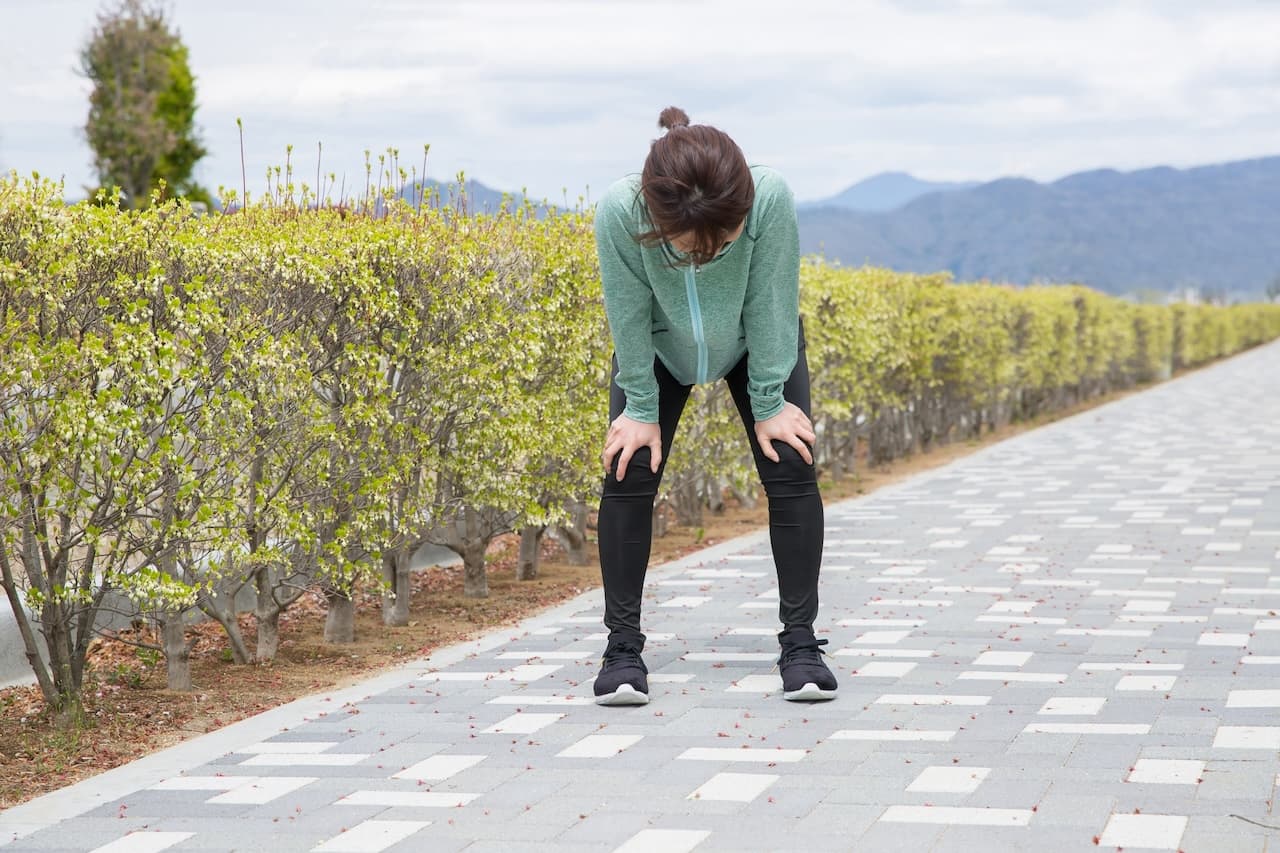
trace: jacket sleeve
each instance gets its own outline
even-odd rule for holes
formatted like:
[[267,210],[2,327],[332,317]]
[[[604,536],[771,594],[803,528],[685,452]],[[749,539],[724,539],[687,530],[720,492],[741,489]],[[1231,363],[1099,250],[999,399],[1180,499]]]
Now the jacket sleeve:
[[797,363],[799,315],[799,246],[797,218],[791,191],[779,177],[769,174],[757,188],[759,209],[743,311],[748,357],[748,390],[755,421],[765,420],[781,412],[784,406],[783,387]]
[[635,203],[634,191],[625,183],[620,182],[612,187],[597,207],[594,226],[606,314],[617,357],[618,371],[615,381],[624,393],[627,401],[623,414],[637,422],[658,423],[658,387],[654,372],[655,353],[652,336],[652,311],[653,293],[644,271],[640,246],[629,227],[631,206]]

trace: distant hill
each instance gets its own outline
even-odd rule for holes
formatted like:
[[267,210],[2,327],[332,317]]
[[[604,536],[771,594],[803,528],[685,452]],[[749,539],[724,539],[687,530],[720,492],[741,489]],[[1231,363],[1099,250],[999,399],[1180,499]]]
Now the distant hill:
[[927,193],[965,189],[976,186],[978,182],[934,182],[921,180],[903,172],[886,172],[858,182],[835,196],[817,201],[799,203],[798,208],[802,210],[823,207],[832,207],[863,211],[888,211],[898,208]]
[[[434,204],[455,207],[461,206],[470,213],[495,213],[505,204],[507,210],[519,208],[527,198],[521,193],[516,192],[506,193],[489,187],[475,180],[468,180],[461,186],[455,181],[443,182],[427,178],[425,199]],[[540,218],[546,214],[548,207],[562,209],[566,208],[565,200],[537,199],[530,197],[529,201],[533,207],[536,216]],[[401,191],[400,196],[411,203],[417,203],[423,196],[420,182],[414,182]],[[577,199],[571,199],[567,207],[572,208],[577,204]]]
[[868,212],[829,207],[801,209],[799,216],[802,252],[817,252],[848,265],[871,264],[918,272],[949,270],[960,280],[988,279],[1018,283],[1078,282],[1115,293],[1195,287],[1234,295],[1258,295],[1280,275],[1280,156],[1181,170],[1161,167],[1126,173],[1108,169],[1075,174],[1049,184],[1012,177],[968,188],[923,194],[894,211]]
[[443,182],[428,178],[425,182],[426,196],[422,192],[423,182],[415,182],[405,187],[400,194],[405,200],[416,203],[421,197],[440,205],[458,206],[462,203],[468,211],[480,213],[497,211],[505,202],[508,207],[518,207],[523,201],[523,196],[517,193],[505,193],[491,188],[475,180],[467,180],[462,186],[455,181]]

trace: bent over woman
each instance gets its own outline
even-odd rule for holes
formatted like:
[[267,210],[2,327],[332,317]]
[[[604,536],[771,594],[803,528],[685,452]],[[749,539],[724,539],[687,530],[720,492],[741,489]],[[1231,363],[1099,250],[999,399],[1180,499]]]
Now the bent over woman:
[[641,599],[651,545],[653,505],[680,417],[693,385],[725,379],[741,416],[769,504],[769,531],[780,591],[780,666],[786,700],[834,699],[838,683],[820,656],[824,641],[814,638],[824,514],[811,453],[815,436],[810,418],[809,380],[799,310],[799,257],[797,223],[792,194],[783,179],[769,167],[749,167],[739,146],[726,133],[707,125],[691,125],[684,111],[672,106],[661,113],[659,124],[667,132],[653,143],[641,173],[614,183],[597,206],[595,228],[606,312],[615,350],[610,395],[610,424],[602,457],[606,472],[598,519],[599,548],[609,639],[594,689],[598,704],[633,705],[648,702],[647,669],[642,658]]

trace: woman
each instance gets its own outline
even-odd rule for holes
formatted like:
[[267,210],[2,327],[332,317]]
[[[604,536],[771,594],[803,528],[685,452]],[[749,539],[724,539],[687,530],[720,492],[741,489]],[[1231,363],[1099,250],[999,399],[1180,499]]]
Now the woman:
[[606,473],[597,526],[609,640],[594,688],[598,704],[631,705],[648,702],[647,671],[641,655],[646,637],[640,630],[641,597],[651,544],[653,503],[681,413],[693,385],[725,378],[743,420],[769,504],[771,543],[780,589],[780,667],[786,700],[834,699],[837,686],[812,629],[818,610],[817,586],[823,534],[823,510],[810,448],[815,439],[810,416],[809,382],[798,304],[798,233],[792,194],[780,175],[765,167],[749,167],[739,147],[722,130],[690,123],[684,111],[674,107],[662,111],[658,124],[668,132],[653,143],[641,174],[614,183],[596,208],[595,229],[607,316],[615,348],[608,434],[602,458]]

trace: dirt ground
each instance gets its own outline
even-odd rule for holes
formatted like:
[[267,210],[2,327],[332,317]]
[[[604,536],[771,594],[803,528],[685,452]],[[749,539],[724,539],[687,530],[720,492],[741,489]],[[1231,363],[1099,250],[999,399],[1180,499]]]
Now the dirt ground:
[[[464,598],[461,567],[433,570],[416,575],[409,626],[394,629],[382,626],[379,595],[369,593],[359,605],[356,643],[338,646],[323,642],[323,601],[318,595],[303,601],[283,617],[278,660],[269,665],[233,665],[219,626],[211,623],[191,629],[198,639],[191,663],[195,691],[183,694],[166,690],[164,664],[158,656],[118,642],[95,641],[85,695],[87,724],[77,731],[60,732],[46,712],[38,688],[31,686],[0,691],[0,810],[301,697],[357,682],[403,661],[427,656],[437,649],[519,621],[601,583],[593,546],[588,566],[570,566],[558,549],[548,543],[537,580],[515,581],[516,540],[507,536],[491,548],[488,599]],[[881,468],[863,469],[859,478],[821,483],[826,503],[870,492],[923,470],[932,469],[1046,421],[1011,426],[977,439],[943,446]],[[654,542],[652,562],[658,564],[767,525],[767,509],[762,499],[754,510],[730,503],[722,514],[706,514],[701,532],[676,526]],[[1121,396],[1116,394],[1056,415],[1062,417]],[[252,637],[252,616],[243,617],[247,636]]]

